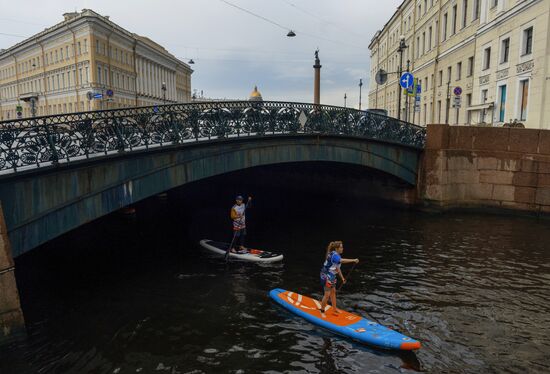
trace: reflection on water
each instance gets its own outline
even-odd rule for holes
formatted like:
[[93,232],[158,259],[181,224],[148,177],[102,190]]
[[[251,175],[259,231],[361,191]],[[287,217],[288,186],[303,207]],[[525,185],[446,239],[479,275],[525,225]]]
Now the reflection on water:
[[[549,372],[550,320],[550,232],[547,221],[480,215],[432,215],[377,207],[346,200],[332,201],[286,196],[264,189],[258,192],[249,217],[251,243],[286,254],[284,263],[265,265],[231,262],[227,264],[197,247],[201,238],[222,239],[228,236],[227,213],[235,185],[227,195],[213,195],[198,184],[165,201],[153,199],[139,205],[135,219],[114,215],[73,232],[18,260],[17,273],[30,336],[26,341],[1,350],[0,373],[216,373],[300,372],[323,373],[405,372],[422,370],[430,372]],[[367,316],[423,342],[422,350],[404,354],[380,351],[340,338],[301,320],[270,302],[268,291],[275,286],[319,296],[317,276],[327,241],[344,239],[347,255],[361,259],[338,298],[343,308]]]

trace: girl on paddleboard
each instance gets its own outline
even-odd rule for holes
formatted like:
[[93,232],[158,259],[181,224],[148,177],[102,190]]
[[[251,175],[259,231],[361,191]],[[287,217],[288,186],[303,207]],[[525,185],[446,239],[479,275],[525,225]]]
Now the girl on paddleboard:
[[324,293],[321,305],[320,311],[323,315],[329,299],[330,298],[333,310],[333,314],[338,314],[339,312],[336,306],[336,292],[337,274],[344,284],[346,281],[340,269],[341,264],[352,263],[358,263],[359,259],[347,259],[340,257],[344,250],[343,243],[340,241],[334,241],[329,243],[327,249],[324,263],[320,273],[321,285]]

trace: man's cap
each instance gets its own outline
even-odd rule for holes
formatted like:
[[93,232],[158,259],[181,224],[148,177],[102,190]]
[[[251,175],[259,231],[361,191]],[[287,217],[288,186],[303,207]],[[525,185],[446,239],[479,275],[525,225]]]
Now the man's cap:
[[236,200],[244,200],[242,196],[243,195],[237,195],[235,199]]

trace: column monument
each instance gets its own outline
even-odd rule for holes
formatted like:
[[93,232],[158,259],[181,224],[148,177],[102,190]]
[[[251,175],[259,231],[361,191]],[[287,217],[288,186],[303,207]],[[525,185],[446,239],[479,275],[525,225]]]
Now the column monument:
[[315,65],[313,65],[314,71],[314,104],[320,104],[320,70],[322,66],[321,66],[319,57],[318,55],[319,51],[318,48],[315,52]]

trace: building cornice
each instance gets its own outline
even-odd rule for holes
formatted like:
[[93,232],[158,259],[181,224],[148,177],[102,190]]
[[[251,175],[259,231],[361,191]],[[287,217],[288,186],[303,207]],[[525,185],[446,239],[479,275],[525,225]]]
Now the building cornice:
[[480,26],[476,32],[476,36],[479,36],[487,32],[503,23],[508,21],[519,13],[532,6],[544,0],[525,0],[525,1],[518,3],[513,7],[507,11],[504,12],[491,21],[485,24]]
[[402,12],[403,8],[408,4],[405,3],[410,2],[414,0],[403,0],[403,1],[397,8],[393,14],[390,18],[384,25],[381,29],[377,31],[371,40],[368,47],[370,50],[372,45],[376,42],[378,37],[384,33],[395,18]]
[[[119,26],[105,17],[89,9],[84,9],[76,17],[63,21],[36,34],[0,52],[0,59],[9,56],[23,52],[39,43],[44,43],[51,39],[62,35],[64,32],[77,29],[81,26],[92,24],[93,27],[92,32],[100,32],[104,31],[109,32],[117,31],[116,36],[127,41],[130,44],[137,43],[138,46],[142,46],[155,54],[160,55],[176,64],[182,66],[192,74],[193,70],[188,65],[171,54],[167,50],[157,43],[151,40],[149,41],[159,47],[153,47],[147,42],[143,40],[144,38]],[[95,27],[101,28],[99,31]]]

